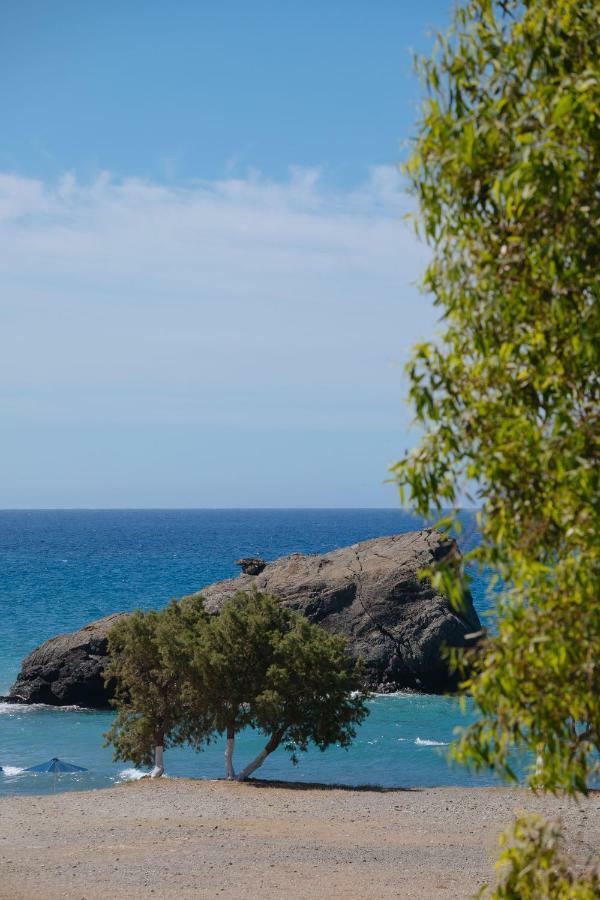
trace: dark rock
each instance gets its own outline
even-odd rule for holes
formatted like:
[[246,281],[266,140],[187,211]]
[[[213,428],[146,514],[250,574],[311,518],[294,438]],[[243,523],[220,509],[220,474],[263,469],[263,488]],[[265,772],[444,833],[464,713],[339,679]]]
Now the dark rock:
[[[236,591],[255,589],[276,595],[285,604],[331,632],[346,635],[352,657],[363,659],[366,683],[372,690],[389,691],[407,687],[439,693],[455,687],[441,653],[442,646],[463,646],[469,642],[468,635],[482,628],[469,596],[461,615],[452,609],[447,599],[434,590],[429,582],[418,577],[419,570],[459,558],[457,543],[429,529],[422,531],[371,540],[320,555],[310,556],[295,554],[267,563],[261,560],[240,560],[240,564],[261,563],[258,574],[248,571],[234,578],[209,585],[200,592],[209,611],[216,614]],[[28,655],[10,695],[29,702],[100,707],[107,705],[110,693],[104,686],[103,677],[107,648],[107,631],[123,614],[114,614],[91,624],[77,632],[52,638]]]
[[111,692],[104,687],[103,673],[107,657],[107,635],[110,628],[125,614],[116,613],[94,622],[77,631],[52,638],[31,652],[23,661],[21,670],[10,692],[10,697],[18,697],[22,702],[58,705],[76,705],[99,708],[109,705]]
[[236,565],[241,566],[243,574],[252,575],[258,575],[264,570],[267,565],[266,561],[260,558],[254,557],[248,557],[236,561]]

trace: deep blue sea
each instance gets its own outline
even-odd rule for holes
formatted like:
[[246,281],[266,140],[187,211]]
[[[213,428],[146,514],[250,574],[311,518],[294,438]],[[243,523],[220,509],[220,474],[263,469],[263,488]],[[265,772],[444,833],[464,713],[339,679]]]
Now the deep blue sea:
[[[0,694],[7,693],[23,657],[43,640],[115,611],[158,608],[173,597],[190,593],[211,582],[239,573],[234,560],[251,554],[270,559],[292,552],[319,553],[364,539],[413,530],[422,524],[417,518],[401,510],[230,510],[0,511]],[[313,748],[294,767],[282,749],[273,754],[258,772],[259,777],[331,783],[418,786],[491,784],[491,776],[472,774],[449,763],[445,754],[455,728],[469,721],[452,698],[404,693],[375,697],[369,702],[370,714],[349,751],[334,747],[323,753]],[[110,748],[103,747],[102,733],[109,728],[111,712],[1,705],[0,715],[0,794],[86,789],[106,786],[141,774],[131,766],[113,762]],[[166,753],[167,774],[206,778],[223,777],[223,746],[219,742],[200,754],[184,749]],[[59,776],[26,774],[19,770],[56,756],[89,769],[84,774]],[[236,762],[239,767],[257,753],[265,739],[249,731],[236,742]],[[477,540],[474,515],[465,512],[460,544],[466,550]],[[471,587],[479,614],[487,610],[484,579],[475,578]]]

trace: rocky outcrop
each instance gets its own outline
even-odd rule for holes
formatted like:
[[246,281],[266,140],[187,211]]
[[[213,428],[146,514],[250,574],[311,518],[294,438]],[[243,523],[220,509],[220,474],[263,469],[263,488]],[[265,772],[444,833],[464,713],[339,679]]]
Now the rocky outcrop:
[[243,574],[254,575],[258,575],[264,570],[267,565],[266,561],[257,557],[247,557],[236,561],[236,565],[240,566]]
[[21,670],[10,692],[9,698],[15,698],[18,702],[41,703],[56,705],[76,705],[99,708],[109,705],[110,693],[104,686],[104,669],[107,659],[107,635],[111,627],[126,614],[116,613],[96,621],[75,632],[60,635],[50,639],[34,650],[24,659]]
[[443,645],[460,646],[466,644],[466,635],[480,630],[480,623],[469,597],[463,615],[454,611],[446,598],[434,590],[429,582],[419,577],[419,572],[442,561],[448,562],[459,556],[456,543],[429,529],[418,532],[374,539],[317,556],[294,554],[269,563],[257,576],[246,574],[207,586],[200,591],[210,612],[217,612],[237,590],[257,589],[279,597],[286,606],[301,613],[330,632],[346,635],[352,656],[363,660],[366,680],[370,688],[386,691],[409,687],[436,692],[447,690],[452,683],[440,651]]
[[[216,614],[236,591],[256,589],[276,595],[288,607],[298,611],[327,630],[347,637],[351,656],[363,659],[366,683],[371,689],[390,691],[406,687],[439,693],[453,688],[453,681],[442,656],[442,646],[464,646],[481,626],[469,597],[461,614],[451,609],[449,601],[418,575],[421,570],[459,557],[456,543],[429,529],[422,531],[371,540],[320,555],[293,554],[268,563],[256,558],[239,561],[245,571],[237,577],[212,584],[200,590],[209,611]],[[25,660],[10,695],[32,702],[104,706],[110,697],[103,684],[103,670],[106,662],[107,632],[122,614],[116,614],[93,623],[80,631],[51,639],[32,652]]]

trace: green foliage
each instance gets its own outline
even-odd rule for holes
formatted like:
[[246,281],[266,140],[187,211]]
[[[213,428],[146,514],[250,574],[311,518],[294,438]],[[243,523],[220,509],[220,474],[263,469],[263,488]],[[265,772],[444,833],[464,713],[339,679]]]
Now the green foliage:
[[189,599],[179,603],[174,601],[161,612],[136,612],[114,625],[108,636],[109,663],[105,672],[105,682],[115,681],[115,696],[113,701],[117,714],[112,726],[105,736],[115,747],[115,759],[132,760],[136,765],[151,764],[154,745],[167,747],[187,740],[199,746],[210,738],[212,730],[209,714],[200,693],[191,694],[188,687],[192,655],[205,630],[208,619],[201,601]]
[[288,612],[287,629],[274,637],[272,662],[267,671],[264,686],[253,702],[256,727],[267,734],[276,735],[291,754],[295,763],[297,751],[306,751],[310,741],[323,751],[334,742],[348,748],[356,734],[356,727],[367,715],[365,701],[367,694],[360,684],[361,669],[350,662],[346,650],[346,639],[329,634],[300,615]]
[[547,822],[536,815],[530,814],[517,817],[512,828],[501,836],[501,846],[505,847],[497,863],[501,876],[499,885],[490,895],[495,900],[581,900],[593,900],[600,896],[600,876],[597,870],[589,870],[578,875],[573,874],[569,861],[562,851],[563,840],[560,826],[554,822]]
[[210,704],[208,694],[209,685],[202,679],[202,673],[196,665],[196,659],[206,647],[210,630],[210,618],[205,609],[202,596],[194,595],[171,603],[158,614],[157,638],[164,670],[172,673],[173,685],[172,704],[174,709],[173,716],[175,723],[171,736],[172,744],[188,743],[198,750],[211,741],[216,725],[214,712]]
[[235,733],[247,726],[255,724],[255,701],[265,688],[268,671],[274,657],[274,645],[289,627],[289,613],[273,598],[260,593],[247,594],[240,592],[225,604],[220,614],[212,619],[206,642],[199,646],[195,655],[195,668],[214,713],[216,730],[220,732],[230,730]]
[[366,717],[365,692],[360,685],[360,669],[354,666],[347,655],[345,639],[329,634],[300,615],[280,605],[277,599],[266,594],[238,592],[211,623],[207,645],[196,658],[196,664],[201,669],[218,730],[237,732],[248,724],[269,736],[269,753],[282,743],[296,761],[296,751],[305,751],[312,740],[322,751],[333,742],[348,747],[355,735],[355,727]]
[[506,587],[497,597],[497,632],[481,643],[465,685],[479,710],[479,720],[464,733],[455,751],[459,760],[515,778],[510,763],[511,748],[531,751],[530,785],[546,789],[583,792],[598,764],[600,745],[600,512],[599,494],[600,376],[600,188],[600,8],[596,0],[466,0],[456,12],[454,27],[422,69],[429,93],[407,171],[420,207],[419,226],[434,250],[423,284],[443,314],[440,340],[418,346],[409,367],[410,393],[424,437],[419,446],[393,468],[402,491],[424,515],[476,499],[481,505],[482,544],[466,561],[490,567]]
[[177,706],[173,701],[176,683],[173,673],[164,667],[157,634],[160,613],[136,611],[130,616],[117,623],[109,632],[108,643],[110,661],[105,672],[106,681],[114,679],[116,684],[114,703],[118,711],[112,726],[105,736],[108,743],[115,745],[115,759],[132,760],[136,765],[151,764],[154,746],[164,743],[176,722]]
[[281,605],[275,598],[259,593],[246,594],[239,592],[224,607],[220,614],[209,618],[198,595],[171,604],[160,612],[137,612],[116,624],[109,634],[110,661],[105,679],[116,681],[116,719],[106,738],[115,746],[116,758],[130,760],[137,764],[150,764],[154,745],[170,746],[187,743],[199,749],[217,734],[232,736],[248,725],[268,735],[267,752],[273,752],[282,742],[295,758],[296,751],[305,751],[312,740],[321,750],[336,742],[347,747],[355,735],[355,727],[366,717],[365,693],[360,684],[360,671],[347,656],[345,639],[331,635]]

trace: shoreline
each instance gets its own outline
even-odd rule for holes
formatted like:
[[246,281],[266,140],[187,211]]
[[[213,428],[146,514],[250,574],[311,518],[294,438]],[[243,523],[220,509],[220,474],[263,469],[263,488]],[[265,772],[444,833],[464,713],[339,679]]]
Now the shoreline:
[[468,898],[485,882],[493,882],[498,834],[509,825],[516,810],[525,809],[564,820],[567,849],[581,865],[600,844],[600,791],[577,803],[564,797],[537,796],[525,789],[498,787],[397,788],[353,787],[263,781],[235,782],[176,779],[135,781],[100,790],[47,795],[7,796],[0,799],[0,898],[15,900],[70,898],[221,897],[269,900],[277,898],[369,898]]

